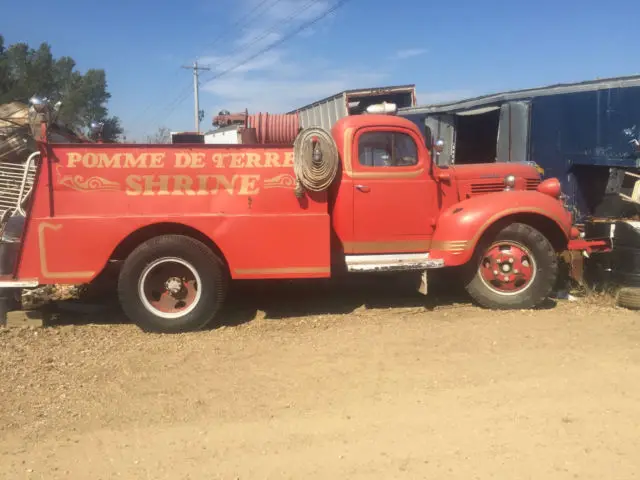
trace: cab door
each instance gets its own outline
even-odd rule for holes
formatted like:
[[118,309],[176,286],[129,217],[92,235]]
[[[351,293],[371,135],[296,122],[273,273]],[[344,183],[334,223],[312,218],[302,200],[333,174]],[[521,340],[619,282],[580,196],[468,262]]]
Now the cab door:
[[379,253],[428,252],[435,225],[437,214],[437,186],[429,171],[429,156],[421,141],[412,130],[399,127],[389,128],[365,128],[356,132],[353,144],[353,162],[351,174],[353,185],[353,242],[347,246],[347,252],[354,254],[362,253],[373,254]]

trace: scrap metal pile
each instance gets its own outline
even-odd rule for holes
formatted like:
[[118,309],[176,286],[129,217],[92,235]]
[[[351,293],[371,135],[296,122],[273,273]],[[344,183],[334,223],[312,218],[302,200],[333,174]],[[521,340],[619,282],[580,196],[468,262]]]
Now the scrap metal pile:
[[[39,123],[26,104],[19,102],[12,102],[7,104],[0,105],[0,216],[11,213],[11,210],[16,208],[21,184],[25,173],[25,166],[29,155],[38,150],[35,139],[39,128]],[[60,124],[54,124],[51,128],[49,141],[53,143],[75,143],[88,141],[84,136]],[[27,189],[32,186],[36,166],[33,162],[29,167],[27,174],[26,183]]]
[[27,105],[17,102],[13,102],[4,105],[0,105],[0,163],[18,163],[25,160],[29,153],[35,150],[36,146],[31,133],[29,118],[29,113]]
[[[37,150],[29,119],[29,112],[27,106],[19,102],[14,102],[0,106],[0,216],[10,215],[17,206],[20,190],[24,175],[24,164],[30,154]],[[33,164],[27,173],[27,185],[32,185],[35,172],[35,164]]]
[[[7,219],[16,213],[20,214],[21,204],[28,198],[33,185],[36,169],[36,163],[30,161],[27,168],[27,159],[38,150],[35,138],[39,131],[39,124],[38,120],[29,109],[28,105],[20,102],[12,102],[7,104],[0,105],[0,218],[3,231]],[[64,295],[69,288],[57,285],[52,287],[32,290],[23,292],[23,302],[29,307],[41,305]],[[85,137],[62,125],[56,124],[50,130],[50,141],[57,143],[75,143],[88,141]]]

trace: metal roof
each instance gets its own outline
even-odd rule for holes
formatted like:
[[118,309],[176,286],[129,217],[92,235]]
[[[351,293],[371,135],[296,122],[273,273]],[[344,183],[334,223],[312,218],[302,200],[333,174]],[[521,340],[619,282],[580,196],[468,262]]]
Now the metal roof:
[[407,114],[415,114],[449,112],[460,111],[481,106],[517,100],[528,99],[535,97],[614,88],[631,87],[640,86],[640,75],[591,80],[577,83],[562,84],[491,94],[445,103],[402,108],[398,111]]
[[416,89],[415,88],[415,84],[409,84],[407,85],[388,86],[346,90],[319,100],[312,103],[288,112],[289,114],[299,112],[320,104],[348,95],[349,96],[360,96],[381,94],[380,95]]

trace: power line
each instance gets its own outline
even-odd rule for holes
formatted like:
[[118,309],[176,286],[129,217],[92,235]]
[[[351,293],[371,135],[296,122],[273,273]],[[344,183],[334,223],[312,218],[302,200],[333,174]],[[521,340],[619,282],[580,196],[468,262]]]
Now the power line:
[[[215,44],[226,37],[226,33],[231,29],[238,27],[242,28],[248,26],[252,21],[258,17],[258,15],[264,13],[275,6],[283,0],[275,0],[271,1],[271,5],[266,3],[270,0],[263,0],[254,8],[253,14],[245,16],[246,21],[242,23],[243,17],[241,17],[234,22],[230,27],[222,31],[222,33],[212,41],[207,43],[202,47],[209,47]],[[260,7],[267,4],[265,10],[260,12]]]
[[[335,5],[318,16],[302,24],[296,29],[276,41],[235,65],[216,74],[209,78],[204,80],[204,82],[210,82],[219,78],[245,65],[259,56],[280,45],[304,30],[314,25],[352,0],[339,0]],[[163,121],[171,115],[175,109],[174,106],[163,119]],[[182,96],[177,103],[180,104],[186,97]]]
[[[242,15],[231,25],[225,29],[223,29],[219,36],[215,37],[213,41],[207,43],[204,47],[210,47],[214,45],[219,41],[224,39],[226,33],[235,28],[244,28],[251,24],[259,15],[265,13],[283,0],[261,0],[250,15]],[[150,102],[136,117],[134,124],[140,119],[152,108],[157,104],[154,102]],[[180,92],[187,92],[189,88],[185,87]],[[170,106],[174,105],[175,101],[171,101]],[[261,10],[261,7],[266,6],[267,7]]]
[[[229,58],[236,53],[242,50],[247,50],[251,47],[267,37],[269,34],[273,33],[279,29],[282,25],[279,21],[269,29],[263,32],[263,33],[256,37],[248,43],[240,46],[240,47],[230,51],[226,55],[227,58]],[[311,0],[301,8],[282,21],[282,23],[287,23],[292,20],[316,4],[316,0]],[[223,61],[216,66],[224,65],[226,62]]]
[[[297,17],[314,4],[316,0],[311,0],[301,8],[297,10],[282,21],[275,24],[272,27],[253,39],[252,41],[227,53],[225,57],[229,58],[234,54],[242,50],[249,50],[249,48],[257,43],[261,40],[267,37],[268,34],[273,32],[282,26],[282,23],[287,23]],[[167,119],[173,112],[177,106],[183,102],[188,95],[188,89],[185,88],[173,99],[163,111],[168,112],[164,118],[163,121]],[[215,66],[219,67],[228,62],[222,61]],[[277,0],[270,5],[272,7],[281,0]]]

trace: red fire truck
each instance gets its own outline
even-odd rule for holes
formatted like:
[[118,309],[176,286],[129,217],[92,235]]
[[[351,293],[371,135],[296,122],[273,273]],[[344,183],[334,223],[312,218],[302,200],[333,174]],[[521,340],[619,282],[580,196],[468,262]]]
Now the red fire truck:
[[498,309],[535,307],[549,295],[558,273],[557,252],[592,247],[583,241],[563,203],[558,180],[541,178],[532,165],[513,163],[440,167],[433,161],[422,134],[412,122],[394,115],[389,105],[372,106],[369,111],[383,112],[341,118],[329,132],[320,128],[302,129],[292,145],[229,145],[53,144],[47,140],[46,104],[33,102],[43,118],[31,189],[26,179],[33,166],[27,164],[16,207],[3,215],[0,288],[27,288],[45,284],[91,282],[111,262],[119,263],[118,295],[125,314],[145,330],[177,332],[201,328],[214,320],[224,300],[230,280],[325,278],[344,273],[414,270],[422,275],[424,294],[427,269],[463,266],[466,289],[481,306]]

